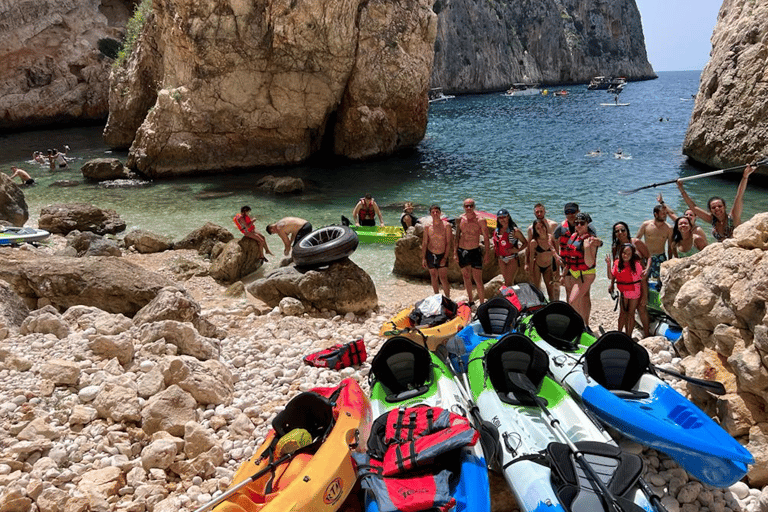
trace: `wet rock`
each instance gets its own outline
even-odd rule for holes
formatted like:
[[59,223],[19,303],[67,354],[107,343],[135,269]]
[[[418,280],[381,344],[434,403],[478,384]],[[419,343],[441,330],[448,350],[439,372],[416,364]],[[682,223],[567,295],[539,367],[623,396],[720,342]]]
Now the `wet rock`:
[[278,195],[291,194],[299,194],[303,192],[305,188],[304,182],[300,178],[292,177],[277,177],[269,175],[260,179],[256,184],[258,188],[265,192]]
[[81,172],[84,178],[94,181],[101,181],[121,179],[125,179],[129,178],[129,174],[127,170],[119,160],[115,158],[97,158],[87,161],[81,168]]

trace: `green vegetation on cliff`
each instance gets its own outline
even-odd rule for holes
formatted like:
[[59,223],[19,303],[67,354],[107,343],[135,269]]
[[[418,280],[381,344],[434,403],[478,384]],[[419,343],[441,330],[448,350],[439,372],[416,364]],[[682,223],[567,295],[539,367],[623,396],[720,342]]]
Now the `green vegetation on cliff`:
[[122,47],[118,53],[114,65],[116,67],[121,67],[131,54],[136,42],[139,37],[146,22],[151,13],[152,5],[152,0],[143,0],[135,7],[133,16],[128,21],[126,25],[126,32]]

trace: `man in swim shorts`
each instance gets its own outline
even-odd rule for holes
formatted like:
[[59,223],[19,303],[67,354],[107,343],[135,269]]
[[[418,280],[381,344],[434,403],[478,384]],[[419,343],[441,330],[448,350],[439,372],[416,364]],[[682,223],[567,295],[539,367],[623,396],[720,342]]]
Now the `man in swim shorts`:
[[651,255],[651,264],[646,279],[659,279],[660,275],[660,267],[661,263],[671,257],[672,237],[673,230],[666,221],[667,214],[664,205],[659,204],[655,206],[653,210],[654,218],[643,222],[638,231],[636,237],[644,241]]
[[304,219],[295,217],[285,217],[277,222],[266,226],[266,232],[269,234],[276,234],[280,237],[284,244],[284,255],[288,256],[293,248],[303,237],[312,232],[312,225]]
[[[463,203],[464,213],[456,221],[456,242],[455,257],[461,269],[465,288],[467,292],[469,303],[473,302],[472,284],[473,280],[477,289],[478,302],[484,303],[484,293],[482,271],[484,261],[489,262],[492,255],[490,251],[490,237],[486,221],[478,217],[475,212],[475,201],[471,198],[466,198]],[[484,255],[480,248],[480,238],[481,234],[484,241]]]
[[15,177],[19,177],[24,185],[31,185],[35,183],[35,180],[31,178],[31,176],[24,170],[14,166],[9,167],[13,173],[10,177],[11,180]]
[[433,290],[435,294],[439,293],[439,288],[441,284],[446,297],[450,298],[450,286],[448,280],[448,258],[451,253],[452,239],[452,231],[449,223],[441,218],[442,213],[439,205],[431,205],[430,210],[431,221],[424,227],[422,245],[422,266],[429,271]]

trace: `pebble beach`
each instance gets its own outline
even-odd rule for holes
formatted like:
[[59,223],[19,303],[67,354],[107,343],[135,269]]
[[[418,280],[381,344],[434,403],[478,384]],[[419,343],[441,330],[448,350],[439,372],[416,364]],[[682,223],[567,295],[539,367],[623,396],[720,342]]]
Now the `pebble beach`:
[[[332,311],[305,311],[298,301],[286,301],[273,309],[251,296],[224,287],[205,275],[178,282],[201,306],[201,316],[227,334],[218,343],[217,374],[233,388],[230,403],[209,403],[199,398],[191,409],[193,418],[174,434],[161,430],[147,435],[137,418],[144,418],[160,385],[152,380],[172,373],[175,363],[196,372],[196,364],[178,355],[177,347],[163,339],[143,344],[133,335],[137,328],[128,319],[89,308],[70,313],[50,313],[47,322],[25,322],[19,332],[11,332],[0,343],[0,511],[105,511],[139,512],[192,511],[228,487],[237,468],[253,454],[265,436],[271,421],[293,395],[317,386],[335,386],[346,376],[358,380],[366,391],[370,361],[385,339],[378,336],[379,327],[399,310],[432,293],[428,282],[396,280],[378,287],[379,308],[361,315],[339,315]],[[714,489],[695,480],[666,455],[616,437],[621,446],[644,457],[646,478],[669,512],[768,511],[768,489],[754,489],[740,481],[727,489]],[[369,362],[339,371],[309,367],[302,362],[303,356],[333,344],[364,338]],[[177,281],[172,262],[181,257],[207,265],[194,251],[174,251],[145,255],[126,251],[123,257]],[[133,345],[133,357],[126,364],[93,351],[93,340],[106,333],[117,338],[126,336]],[[655,364],[677,366],[678,360],[662,337],[642,340]],[[492,476],[493,511],[497,512],[518,510],[501,476]],[[610,300],[594,300],[591,325],[615,329],[617,315]],[[24,247],[17,250],[53,251],[64,242],[55,236],[53,244],[43,248]],[[680,380],[673,385],[684,395],[688,391]],[[455,288],[455,301],[463,299],[461,290]]]

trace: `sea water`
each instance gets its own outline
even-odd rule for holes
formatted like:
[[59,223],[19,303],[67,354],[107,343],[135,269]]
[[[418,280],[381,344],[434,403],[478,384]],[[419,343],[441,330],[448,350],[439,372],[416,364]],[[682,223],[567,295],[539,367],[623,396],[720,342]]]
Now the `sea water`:
[[[381,207],[387,225],[398,225],[402,201],[414,201],[417,215],[427,215],[429,204],[438,203],[449,217],[461,215],[463,198],[474,197],[479,210],[493,212],[506,207],[520,226],[528,226],[533,219],[533,204],[544,203],[550,218],[562,222],[564,203],[573,201],[592,216],[598,234],[608,242],[598,255],[598,275],[605,280],[603,259],[610,244],[610,226],[617,221],[626,221],[634,234],[644,220],[650,219],[659,191],[678,214],[686,208],[674,184],[623,196],[617,192],[700,173],[687,164],[681,150],[698,86],[700,71],[661,72],[657,80],[629,83],[618,100],[630,106],[602,106],[614,102],[614,96],[603,91],[588,91],[584,85],[551,88],[568,91],[567,95],[508,97],[500,93],[462,96],[430,105],[427,135],[417,148],[388,158],[359,163],[330,162],[156,182],[125,188],[108,188],[84,181],[79,169],[86,160],[99,157],[117,157],[124,161],[127,153],[110,151],[101,139],[102,126],[24,132],[0,135],[0,169],[6,173],[13,164],[30,172],[38,184],[23,189],[30,213],[28,225],[35,226],[42,207],[53,203],[84,202],[116,210],[128,225],[127,230],[142,229],[168,235],[177,240],[209,221],[238,233],[231,219],[243,205],[251,205],[259,230],[287,215],[305,218],[316,227],[340,222],[342,214],[349,217],[358,199],[370,192]],[[393,282],[394,246],[362,245],[351,258],[380,283]],[[711,195],[724,196],[730,209],[741,173],[686,182],[686,190],[701,207]],[[255,183],[266,174],[301,177],[308,185],[303,195],[273,197],[258,190]],[[32,152],[62,147],[70,145],[70,169],[53,171],[30,160]],[[753,177],[745,194],[743,220],[768,209],[765,182]],[[270,248],[279,255],[283,245],[276,236],[269,236]],[[276,266],[279,258],[272,258],[265,268]],[[72,186],[54,186],[67,179]],[[624,158],[614,157],[620,148]]]

